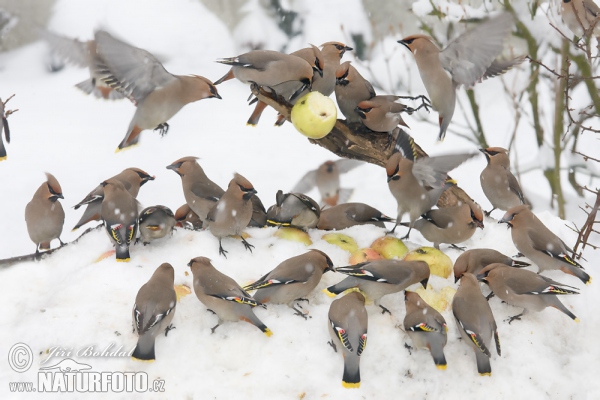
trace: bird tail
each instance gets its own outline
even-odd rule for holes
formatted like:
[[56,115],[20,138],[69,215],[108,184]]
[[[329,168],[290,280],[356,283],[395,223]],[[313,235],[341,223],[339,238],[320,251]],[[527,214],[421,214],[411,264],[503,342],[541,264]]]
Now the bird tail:
[[253,112],[249,118],[247,122],[247,125],[256,126],[258,123],[262,114],[262,113],[267,106],[267,104],[261,101],[258,101]]
[[562,271],[566,273],[574,276],[580,279],[583,283],[588,284],[590,284],[592,279],[591,276],[584,271],[580,268],[573,266],[565,264],[564,266],[560,268]]
[[252,310],[248,306],[248,313],[245,313],[245,315],[241,316],[240,319],[245,321],[254,325],[263,332],[266,336],[270,337],[272,335],[272,331],[256,316]]
[[96,211],[97,207],[92,206],[88,206],[84,212],[84,213],[78,222],[74,227],[72,230],[76,230],[89,222],[97,220],[100,220],[100,215]]
[[408,133],[401,129],[397,128],[398,133],[397,134],[393,152],[400,152],[406,158],[413,161],[417,158],[417,153],[415,144],[413,139]]
[[475,350],[476,360],[478,373],[482,376],[491,376],[491,372],[492,372],[491,368],[490,359],[487,355],[482,352],[478,350]]
[[2,161],[6,159],[7,157],[7,153],[5,148],[1,136],[0,138],[0,161]]
[[138,143],[142,129],[140,128],[136,125],[134,125],[134,126],[127,134],[119,145],[117,149],[117,151],[119,151],[131,146],[135,145]]
[[344,368],[342,381],[342,385],[346,388],[360,388],[360,365],[359,367],[360,357],[353,355],[349,355],[344,357]]
[[119,262],[128,262],[130,261],[130,257],[129,248],[128,246],[117,246],[116,249],[116,261]]
[[139,338],[136,346],[132,355],[132,358],[136,360],[150,362],[155,360],[155,339],[152,335],[148,334],[142,334]]
[[75,85],[76,87],[84,92],[89,95],[90,94],[94,93],[97,97],[101,97],[97,94],[95,82],[94,78],[90,78],[88,79],[83,81]]
[[355,286],[351,283],[354,283],[354,279],[351,279],[347,278],[334,285],[330,286],[325,289],[322,291],[330,297],[334,297],[338,295],[346,290],[351,288]]
[[[223,82],[234,78],[233,69],[230,69],[225,75],[216,81],[215,80],[214,85],[218,85]],[[228,64],[228,62],[223,61],[228,59],[225,59],[216,61],[224,64]]]
[[437,368],[441,370],[445,370],[447,368],[447,364],[443,350],[443,346],[434,344],[430,347],[431,354],[435,364]]
[[568,316],[576,322],[579,322],[579,319],[562,304],[562,302],[555,297],[552,306],[562,312]]

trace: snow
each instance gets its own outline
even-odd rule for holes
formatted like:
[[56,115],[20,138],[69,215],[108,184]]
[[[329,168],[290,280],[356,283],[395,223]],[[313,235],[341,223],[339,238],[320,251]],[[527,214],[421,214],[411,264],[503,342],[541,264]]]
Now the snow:
[[[173,322],[177,329],[156,339],[156,361],[151,364],[135,362],[129,358],[72,358],[92,366],[93,371],[144,371],[152,379],[165,379],[164,395],[145,393],[146,398],[390,398],[398,393],[407,398],[455,399],[470,398],[595,398],[600,391],[596,365],[600,356],[597,333],[600,326],[598,281],[586,287],[573,277],[554,270],[544,275],[581,289],[581,294],[560,298],[582,322],[578,324],[554,309],[531,313],[509,325],[504,320],[522,310],[491,299],[502,345],[502,356],[492,355],[492,377],[478,377],[473,350],[461,341],[451,310],[442,312],[448,324],[447,371],[437,371],[427,350],[405,350],[411,341],[401,328],[405,313],[402,293],[385,296],[381,301],[393,315],[382,315],[379,308],[369,304],[369,340],[361,361],[361,389],[342,388],[342,358],[328,346],[327,315],[331,300],[320,290],[341,280],[343,276],[328,272],[303,306],[312,318],[305,321],[283,304],[254,309],[256,314],[274,333],[270,338],[248,323],[224,323],[212,335],[210,329],[218,321],[192,293],[178,302]],[[111,102],[88,97],[72,86],[89,76],[86,70],[68,67],[58,73],[48,74],[43,64],[47,49],[41,41],[10,52],[0,54],[0,97],[16,94],[6,108],[20,108],[9,120],[13,141],[7,146],[8,160],[0,163],[2,244],[0,259],[31,253],[35,249],[27,234],[23,209],[49,171],[57,177],[63,189],[66,220],[61,240],[70,242],[84,231],[70,232],[82,213],[70,208],[103,180],[129,167],[139,167],[157,178],[140,189],[138,200],[145,206],[163,204],[174,210],[185,203],[179,176],[164,167],[184,156],[195,155],[209,177],[224,188],[238,169],[252,182],[266,207],[274,203],[277,189],[289,190],[307,171],[336,156],[310,143],[287,122],[281,129],[272,127],[276,113],[266,109],[257,128],[244,126],[253,108],[246,105],[249,89],[235,80],[218,86],[223,100],[208,99],[187,106],[169,121],[171,129],[165,138],[146,130],[137,148],[114,154],[135,109],[127,100]],[[209,233],[178,229],[170,239],[131,247],[131,263],[117,263],[113,255],[96,263],[99,256],[113,247],[101,228],[39,262],[25,262],[0,269],[0,304],[4,305],[0,344],[0,398],[12,399],[7,382],[37,381],[37,369],[60,362],[61,356],[45,361],[45,352],[57,346],[75,351],[92,346],[98,351],[110,345],[132,350],[138,338],[131,332],[131,312],[137,292],[161,263],[170,262],[175,269],[175,285],[194,286],[187,264],[192,257],[208,256],[216,267],[243,286],[261,277],[284,260],[308,251],[305,245],[272,237],[276,228],[248,228],[252,253],[234,238],[223,238],[223,247],[229,251],[227,260],[218,254],[218,239]],[[169,72],[182,74],[199,74],[215,80],[228,71],[213,60],[238,54],[241,48],[222,22],[197,1],[58,0],[49,28],[82,39],[91,39],[94,28],[103,27],[135,45],[161,55]],[[370,34],[361,1],[323,3],[315,2],[289,2],[305,14],[305,37],[293,39],[289,50],[347,37],[347,32]],[[510,101],[502,90],[502,84],[527,85],[527,75],[517,70],[475,86],[490,146],[508,146],[515,123]],[[394,216],[397,204],[388,189],[384,169],[367,164],[342,176],[342,186],[355,188],[351,201],[364,202]],[[405,116],[418,143],[431,154],[477,150],[472,143],[451,133],[442,144],[435,142],[437,113]],[[539,168],[521,177],[539,219],[571,246],[577,235],[548,210],[549,188]],[[463,244],[469,248],[490,247],[510,256],[517,253],[506,226],[486,216],[485,227]],[[491,208],[479,185],[479,173],[486,164],[482,155],[457,168],[451,175],[485,209]],[[522,123],[512,155],[514,165],[554,160],[539,153],[530,127]],[[392,71],[416,93],[425,93],[411,54],[400,47],[391,58]],[[22,374],[15,373],[4,360],[11,346],[19,341],[31,346],[34,356],[33,368]],[[320,239],[324,232],[311,229],[312,247],[326,252],[337,266],[347,265],[350,254]],[[383,229],[365,225],[344,230],[362,249],[386,233]],[[385,71],[382,59],[391,53],[396,37],[375,48],[373,71]],[[569,218],[581,222],[582,214],[576,206],[584,203],[565,185]],[[250,32],[244,38],[280,45],[281,37]],[[584,266],[595,279],[598,254],[587,252]],[[538,17],[531,23],[539,37],[554,31]],[[431,276],[433,290],[456,286],[453,280]],[[414,230],[407,244],[410,249],[429,244]],[[412,8],[424,16],[431,2],[421,0]],[[587,134],[583,148],[598,151],[596,139]],[[541,123],[550,126],[554,114],[550,103]],[[443,251],[455,261],[460,253],[442,245]],[[457,109],[452,123],[465,124],[464,115]],[[459,19],[461,7],[443,2]],[[112,398],[132,398],[130,393],[113,393]],[[552,99],[552,93],[542,93],[541,99]],[[501,218],[502,211],[494,211],[493,218]],[[327,10],[314,12],[316,5]],[[59,397],[46,392],[45,398]]]

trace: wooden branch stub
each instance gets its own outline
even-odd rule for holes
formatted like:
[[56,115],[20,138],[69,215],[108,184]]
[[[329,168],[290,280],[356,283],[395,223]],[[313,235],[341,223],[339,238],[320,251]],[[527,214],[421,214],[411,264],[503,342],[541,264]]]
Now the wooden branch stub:
[[[322,139],[307,139],[312,143],[320,146],[343,158],[360,160],[384,167],[393,152],[393,140],[388,133],[373,132],[360,123],[353,123],[347,124],[345,120],[338,119],[331,132]],[[291,104],[280,98],[273,92],[254,85],[251,88],[253,94],[260,100],[272,107],[289,121],[291,121]],[[458,205],[459,201],[472,200],[459,186],[453,186],[444,192],[437,203],[438,207],[449,207]],[[427,153],[415,142],[417,158],[426,157]]]

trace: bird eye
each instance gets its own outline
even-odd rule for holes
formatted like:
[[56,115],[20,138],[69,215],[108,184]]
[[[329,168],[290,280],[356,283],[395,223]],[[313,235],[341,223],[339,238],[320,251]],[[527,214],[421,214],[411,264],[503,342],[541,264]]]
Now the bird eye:
[[488,151],[488,154],[492,156],[494,156],[498,154],[500,152],[496,151]]
[[404,40],[404,43],[408,44],[412,44],[415,39],[413,38],[414,39],[410,39]]
[[368,113],[373,109],[371,108],[361,108],[361,109],[364,113]]
[[342,50],[344,47],[338,44],[333,45],[335,46],[337,50]]

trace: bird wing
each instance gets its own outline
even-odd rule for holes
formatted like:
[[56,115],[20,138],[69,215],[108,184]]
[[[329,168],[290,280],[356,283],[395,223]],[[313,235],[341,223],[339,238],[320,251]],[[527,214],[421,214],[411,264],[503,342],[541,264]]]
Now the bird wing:
[[221,198],[224,193],[223,189],[213,182],[208,180],[201,180],[193,183],[190,188],[191,192],[198,197],[202,198],[216,202]]
[[445,208],[443,209],[437,209],[431,210],[422,215],[421,217],[426,220],[433,224],[439,228],[444,229],[448,228],[449,225],[454,222],[454,218],[451,213],[456,211],[452,210],[450,211]]
[[[353,352],[354,350],[352,346],[348,337],[347,324],[345,324],[335,318],[329,318],[329,321],[334,332],[335,332],[336,336],[339,341],[349,352]],[[366,346],[366,339],[365,344]]]
[[95,38],[98,57],[95,59],[96,67],[101,74],[106,74],[103,80],[109,85],[123,94],[136,104],[142,100],[156,88],[164,86],[177,79],[174,75],[170,74],[152,54],[142,49],[134,47],[113,37],[105,31],[100,30],[95,33]]
[[316,183],[316,170],[313,170],[306,173],[301,179],[293,188],[290,192],[306,193],[315,187]]
[[40,34],[50,47],[51,51],[64,60],[79,67],[89,67],[90,57],[88,42],[84,42],[79,40],[56,34],[50,31],[41,28]]
[[509,189],[517,195],[523,204],[525,204],[525,201],[523,193],[519,183],[515,176],[509,171],[508,172],[508,179]]
[[[536,227],[538,229],[528,228],[527,234],[531,241],[532,246],[537,250],[542,252],[554,258],[578,268],[584,269],[579,263],[571,258],[567,253],[570,249],[565,245],[563,241],[546,228],[548,234],[543,235],[538,231],[540,227]],[[550,239],[546,241],[542,239],[542,235]]]
[[314,265],[307,263],[304,267],[300,266],[299,268],[287,268],[286,272],[274,270],[262,277],[257,281],[249,285],[244,287],[244,290],[256,290],[261,288],[292,284],[295,283],[305,283],[312,275],[315,269]]
[[444,186],[448,172],[457,167],[467,160],[476,155],[472,153],[461,153],[463,154],[458,154],[418,158],[414,163],[412,173],[419,182],[424,184],[433,188],[440,188]]
[[211,287],[221,289],[217,291],[212,291],[207,290],[207,295],[225,300],[230,301],[241,304],[249,305],[252,307],[260,306],[262,304],[257,301],[236,283],[231,278],[227,279],[222,285],[215,285]]
[[491,65],[487,68],[482,78],[483,79],[491,78],[502,74],[513,68],[514,66],[522,63],[526,58],[526,56],[522,56],[511,60],[501,60],[497,59],[493,61]]
[[335,269],[335,271],[361,279],[373,281],[384,284],[390,284],[395,285],[407,280],[413,271],[408,268],[401,268],[397,266],[393,266],[390,268],[387,264],[383,265],[378,263],[368,262],[364,262],[351,266],[339,267]]
[[176,305],[176,297],[173,291],[172,295],[158,301],[146,301],[145,304],[137,305],[139,304],[134,304],[134,314],[136,329],[139,335],[140,334],[147,332],[156,325],[158,324],[174,310]]
[[[481,335],[473,330],[473,327],[469,327],[460,317],[457,313],[457,307],[453,306],[453,313],[457,322],[459,327],[466,335],[475,345],[480,351],[489,357],[491,357],[491,353],[487,348]],[[463,309],[466,307],[460,307]],[[459,311],[458,314],[462,314]],[[455,301],[457,301],[455,297]]]
[[440,62],[444,68],[451,73],[454,82],[470,87],[482,79],[486,71],[498,55],[502,52],[504,40],[511,30],[514,24],[514,17],[506,12],[479,24],[475,28],[468,30],[452,41],[448,45],[439,55]]
[[346,173],[355,168],[365,164],[365,162],[364,161],[349,159],[340,159],[335,162],[336,166],[337,166],[340,173]]

